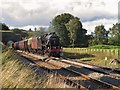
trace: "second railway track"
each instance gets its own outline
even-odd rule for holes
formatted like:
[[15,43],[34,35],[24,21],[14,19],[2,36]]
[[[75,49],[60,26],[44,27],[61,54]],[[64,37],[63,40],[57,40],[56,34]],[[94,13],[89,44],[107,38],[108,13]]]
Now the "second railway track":
[[[109,67],[109,70],[107,68],[107,70],[103,67],[98,66],[96,65],[88,64],[81,62],[80,62],[73,60],[69,60],[63,59],[61,60],[60,61],[60,62],[64,62],[70,64],[80,67],[85,67],[83,68],[89,69],[93,71],[101,73],[107,75],[117,78],[119,78],[120,80],[120,75],[116,73],[115,73],[108,71],[111,69]],[[118,72],[118,71],[117,70],[117,72]],[[120,74],[120,71],[119,72]]]
[[[104,80],[99,80],[91,77],[81,72],[78,72],[81,71],[85,70],[84,68],[80,68],[75,66],[75,63],[72,63],[72,66],[71,63],[64,60],[59,61],[57,60],[53,60],[53,59],[41,56],[40,55],[28,54],[25,52],[24,53],[19,51],[17,52],[26,57],[33,58],[32,62],[33,62],[38,66],[45,67],[43,68],[49,69],[53,71],[57,74],[57,76],[63,79],[63,78],[71,82],[74,82],[74,84],[78,85],[80,88],[82,84],[82,88],[85,87],[84,90],[85,88],[88,89],[92,89],[90,90],[97,89],[107,89],[118,90],[120,89],[119,86],[117,86],[107,82],[102,81]],[[74,69],[77,68],[77,70]],[[42,62],[45,61],[47,62]],[[77,71],[78,69],[79,71]]]

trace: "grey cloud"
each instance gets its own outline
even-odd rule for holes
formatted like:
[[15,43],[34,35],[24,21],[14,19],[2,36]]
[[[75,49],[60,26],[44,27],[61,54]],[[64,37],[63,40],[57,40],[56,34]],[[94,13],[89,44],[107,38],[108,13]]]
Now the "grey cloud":
[[28,12],[24,10],[24,8],[18,3],[15,2],[11,3],[5,3],[9,5],[9,7],[8,8],[4,7],[4,4],[2,8],[3,13],[4,15],[4,13],[16,19],[18,19],[20,17],[25,17],[27,13]]
[[[4,22],[10,24],[8,25],[17,26],[22,26],[30,24],[34,24],[32,25],[37,24],[35,25],[40,24],[47,25],[49,24],[49,20],[50,20],[49,16],[48,16],[44,16],[47,14],[48,15],[48,11],[47,10],[49,9],[48,4],[44,3],[41,4],[44,5],[40,8],[33,10],[27,10],[22,7],[19,3],[14,2],[10,3],[6,3],[9,4],[9,8],[7,8],[3,7],[2,10],[3,10],[2,17],[5,18]],[[39,3],[41,3],[40,1]]]
[[[84,3],[81,1],[74,1],[69,3],[64,6],[62,6],[62,9],[55,6],[53,5],[55,4],[51,4],[52,2],[54,0],[51,0],[51,2],[45,1],[44,2],[38,1],[38,3],[36,3],[40,6],[38,8],[29,10],[25,9],[21,4],[17,2],[13,2],[3,3],[2,11],[3,11],[2,17],[5,18],[4,22],[7,23],[9,24],[7,25],[16,26],[22,26],[31,25],[29,24],[34,25],[49,25],[49,23],[55,15],[60,14],[64,12],[67,12],[72,14],[80,18],[83,22],[87,21],[91,21],[104,18],[113,18],[117,17],[117,14],[115,15],[111,13],[110,14],[108,9],[108,12],[100,10],[95,10],[93,9],[96,3],[93,2],[93,0],[87,1],[89,2]],[[97,7],[101,6],[105,7],[105,2],[98,2],[99,6],[95,6]],[[26,3],[30,3],[31,7],[33,7],[32,4],[33,3],[27,2],[26,1],[21,3],[24,3],[22,4]],[[7,5],[10,7],[5,7]]]
[[101,5],[105,6],[106,5],[105,2],[101,2]]

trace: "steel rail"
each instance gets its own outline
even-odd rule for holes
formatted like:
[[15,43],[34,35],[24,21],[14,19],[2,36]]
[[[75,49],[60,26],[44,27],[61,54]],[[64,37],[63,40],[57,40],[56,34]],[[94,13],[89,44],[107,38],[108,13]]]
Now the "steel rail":
[[[99,80],[89,77],[86,75],[76,71],[66,68],[65,68],[61,66],[59,66],[49,62],[45,62],[52,65],[58,68],[58,67],[71,72],[76,74],[86,79],[87,80],[92,81],[99,84],[105,85],[107,87],[112,89],[113,90],[120,90],[120,88],[111,84],[107,83],[103,81]],[[31,56],[34,58],[39,59],[37,57]],[[35,63],[37,64],[36,61]]]
[[[58,73],[56,75],[56,71],[53,70],[46,67],[41,66],[36,62],[32,60],[31,60],[28,58],[22,55],[23,58],[25,58],[36,65],[36,66],[45,70],[49,72],[51,72],[55,74],[55,78],[56,77],[59,79],[61,79],[65,81],[66,83],[67,84],[72,85],[72,86],[77,88],[81,90],[88,90],[88,89],[76,82],[67,78],[63,76]],[[59,67],[55,65],[53,65],[56,67]],[[22,54],[20,52],[17,53]],[[41,61],[42,63],[42,60]]]
[[103,68],[99,67],[89,64],[87,64],[75,61],[68,59],[70,60],[67,60],[63,59],[58,61],[63,62],[69,64],[74,65],[78,67],[83,67],[89,69],[93,71],[95,71],[99,73],[100,73],[111,76],[115,77],[120,78],[120,75],[115,74],[105,71]]
[[[106,66],[99,66],[100,65],[90,64],[90,63],[84,63],[85,62],[77,61],[77,60],[72,60],[73,59],[65,58],[66,60],[71,60],[71,61],[74,61],[79,63],[86,64],[86,65],[91,65],[92,66],[98,67],[104,69],[105,70],[111,71],[115,73],[119,73],[120,74],[120,69],[117,69],[117,68],[110,68],[110,67],[106,67]],[[64,59],[64,58],[63,58]]]

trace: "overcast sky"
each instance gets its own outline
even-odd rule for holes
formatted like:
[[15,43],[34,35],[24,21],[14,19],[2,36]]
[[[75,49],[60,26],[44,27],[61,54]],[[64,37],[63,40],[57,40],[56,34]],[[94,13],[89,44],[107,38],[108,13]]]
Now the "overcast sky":
[[10,28],[14,27],[18,27],[27,29],[31,27],[32,29],[35,25],[36,27],[43,26],[47,26],[47,28],[50,24],[50,21],[57,15],[61,14],[62,13],[69,13],[80,18],[81,23],[82,21],[83,27],[83,28],[87,29],[89,33],[92,31],[94,31],[95,26],[98,25],[104,24],[106,29],[107,29],[117,22],[118,22],[118,1],[120,0],[2,0],[0,4],[0,6],[2,13],[0,20],[1,20],[0,22],[3,22],[7,24]]

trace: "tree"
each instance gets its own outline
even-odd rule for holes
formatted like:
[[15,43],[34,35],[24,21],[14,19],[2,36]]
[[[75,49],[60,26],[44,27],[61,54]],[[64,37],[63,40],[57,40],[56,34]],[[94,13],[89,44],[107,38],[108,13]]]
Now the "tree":
[[15,28],[11,30],[15,33],[21,34],[20,33],[23,31],[17,28]]
[[69,31],[67,29],[65,25],[66,24],[70,21],[70,19],[74,18],[74,16],[68,13],[64,13],[64,14],[59,15],[54,18],[51,23],[52,30],[55,31],[60,38],[62,40],[60,40],[62,45],[64,45],[65,46],[70,44],[70,39],[68,35]]
[[95,27],[94,35],[92,40],[92,44],[95,45],[109,44],[108,43],[108,33],[110,32],[106,31],[106,28],[105,30],[104,25],[100,25]]
[[29,31],[32,32],[31,28],[29,28]]
[[84,47],[87,46],[88,42],[86,32],[87,34],[87,30],[83,28],[82,28],[78,30],[77,35],[76,46]]
[[78,35],[84,34],[82,32],[83,28],[82,30],[82,25],[80,21],[79,22],[79,18],[76,17],[72,19],[66,24],[65,24],[68,31],[69,31],[69,35],[72,46],[74,47],[75,44],[79,44],[80,43],[79,40],[80,36]]
[[27,31],[23,30],[24,29],[15,28],[11,30],[14,32],[12,33],[14,33],[21,36],[23,40],[24,39],[29,36],[28,35]]
[[42,34],[46,33],[45,32],[45,29],[47,28],[44,27],[40,27],[39,30],[41,33]]
[[10,30],[8,26],[6,24],[2,23],[0,23],[0,28],[1,26],[0,30]]
[[114,45],[120,45],[120,23],[115,23],[117,24],[113,24],[113,27],[109,29],[109,44]]
[[35,27],[34,30],[35,31],[38,29]]
[[86,43],[85,44],[87,47],[92,45],[93,34],[92,36],[92,34],[88,34],[87,36],[86,34]]
[[36,33],[38,37],[39,36],[43,35],[46,31],[44,30],[47,28],[43,27],[39,27],[39,29]]

